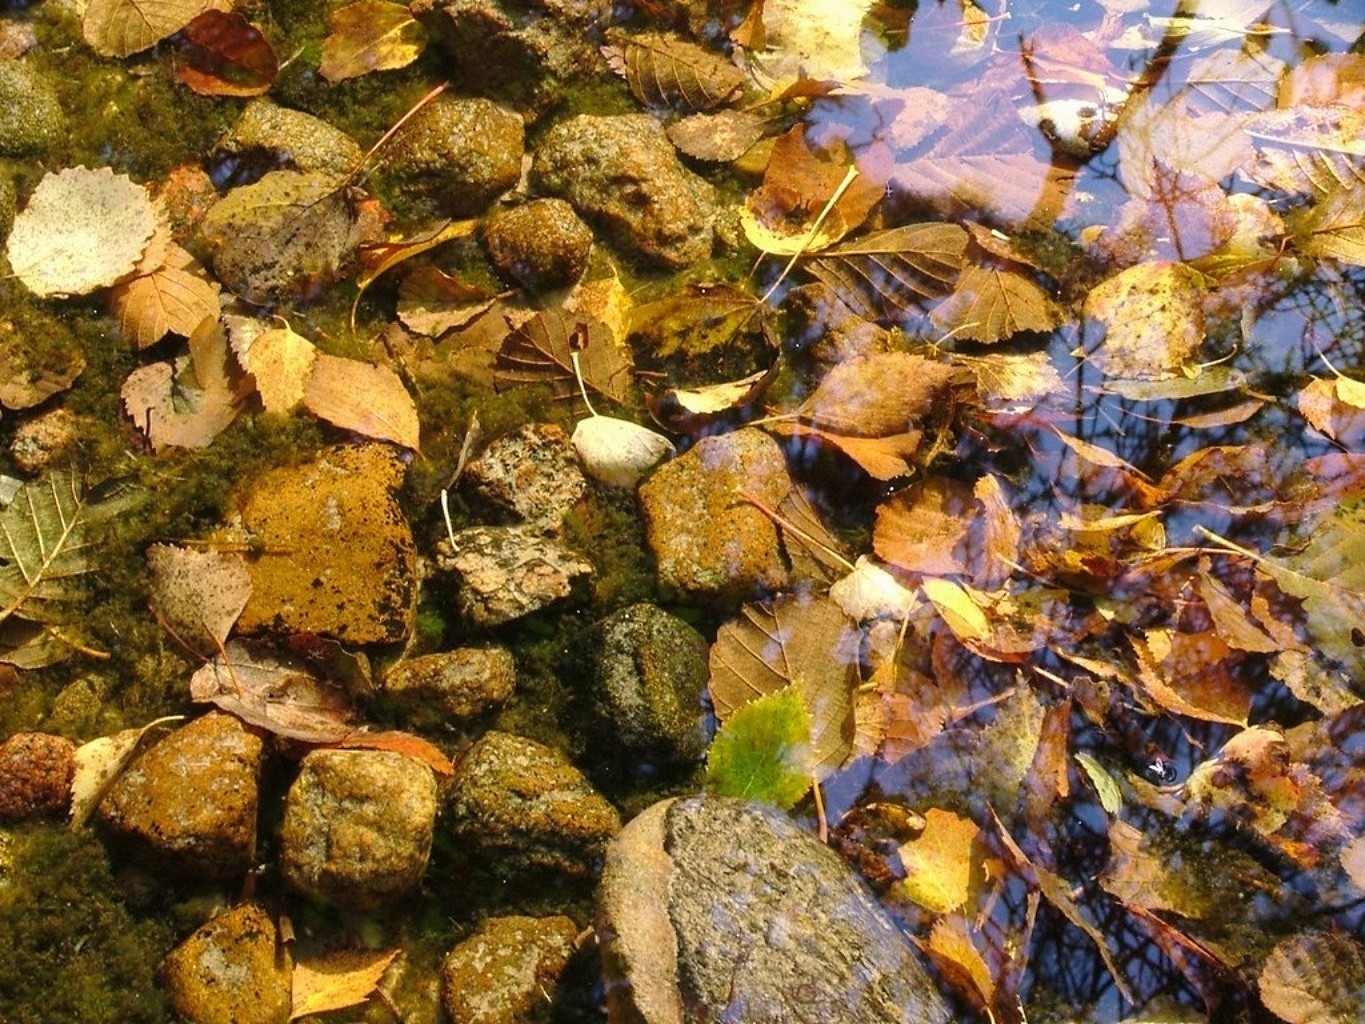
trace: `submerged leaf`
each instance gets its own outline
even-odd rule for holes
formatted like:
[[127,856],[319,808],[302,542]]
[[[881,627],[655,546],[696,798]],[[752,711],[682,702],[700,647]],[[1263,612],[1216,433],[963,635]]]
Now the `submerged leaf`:
[[721,56],[673,33],[651,32],[634,33],[612,32],[607,35],[612,46],[608,56],[626,79],[631,91],[642,104],[651,107],[669,107],[692,113],[708,110],[728,101],[739,91],[745,80],[744,72]]
[[323,42],[319,71],[329,82],[336,82],[376,71],[402,68],[410,64],[421,54],[427,39],[426,29],[414,18],[407,5],[381,0],[359,0],[337,10],[330,16],[328,37]]
[[390,441],[415,450],[420,447],[420,425],[415,404],[398,375],[389,367],[317,352],[303,392],[302,404],[311,412],[336,426],[376,439]]
[[944,223],[906,225],[875,233],[827,249],[805,266],[809,273],[830,287],[846,305],[865,318],[898,323],[915,315],[919,306],[948,292],[963,265],[968,234],[960,227]]
[[1341,934],[1310,932],[1289,937],[1278,944],[1263,965],[1258,981],[1261,999],[1270,1010],[1289,1024],[1345,1024],[1365,1019],[1365,949],[1357,939]]
[[495,379],[500,387],[544,382],[552,384],[557,395],[567,398],[576,393],[573,355],[577,353],[583,384],[589,389],[625,405],[629,401],[631,382],[631,363],[628,355],[603,324],[590,318],[570,318],[555,310],[545,310],[508,334],[497,355]]
[[721,727],[709,749],[707,757],[706,787],[712,792],[772,804],[785,810],[797,803],[810,788],[812,780],[811,741],[812,721],[800,693],[791,685],[749,702],[732,714]]
[[162,361],[135,369],[124,382],[120,394],[126,414],[146,435],[156,451],[166,447],[202,448],[208,446],[235,418],[237,410],[229,372],[227,346],[223,329],[215,318],[207,316],[189,338],[189,357],[182,356],[174,362]]
[[181,37],[180,51],[175,63],[175,79],[201,95],[252,97],[261,95],[268,91],[278,72],[278,61],[272,48],[261,32],[240,13],[210,9],[197,16],[184,30]]
[[368,1000],[374,993],[381,977],[401,950],[375,951],[359,949],[341,949],[310,959],[296,961],[292,975],[292,1008],[290,1020],[358,1005]]
[[252,585],[244,558],[241,554],[213,551],[199,551],[167,544],[154,544],[146,552],[151,575],[151,596],[155,609],[180,639],[206,653],[221,647],[250,597]]
[[138,349],[150,347],[170,332],[188,337],[206,317],[217,317],[220,287],[208,278],[203,269],[187,251],[176,245],[171,245],[163,264],[150,272],[115,286],[109,294],[111,311],[119,321],[121,333]]
[[104,56],[123,58],[146,49],[182,29],[206,9],[224,6],[221,0],[91,0],[85,8],[82,24],[84,38],[96,52]]

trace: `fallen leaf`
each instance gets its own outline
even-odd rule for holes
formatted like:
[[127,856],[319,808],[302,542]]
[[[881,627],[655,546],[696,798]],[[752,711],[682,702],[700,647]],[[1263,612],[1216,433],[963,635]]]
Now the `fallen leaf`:
[[420,446],[420,425],[415,404],[398,375],[389,367],[318,352],[314,358],[312,371],[305,382],[302,403],[309,411],[338,427],[376,439],[390,441],[416,451]]
[[399,297],[396,311],[399,318],[408,329],[428,337],[439,338],[447,332],[464,326],[490,309],[499,295],[483,288],[473,287],[433,266],[419,265],[405,275],[399,287]]
[[832,289],[855,313],[866,318],[898,323],[916,315],[917,307],[948,292],[962,267],[968,235],[961,227],[944,223],[912,224],[877,232],[828,248],[805,264],[805,270]]
[[921,448],[922,432],[914,430],[882,437],[869,438],[848,436],[792,422],[777,421],[764,426],[770,431],[791,438],[802,443],[811,442],[832,447],[846,456],[873,478],[882,481],[889,481],[911,474],[915,468],[912,458]]
[[147,549],[146,555],[151,575],[150,590],[153,607],[178,638],[206,654],[221,648],[249,599],[253,586],[243,555],[209,550],[201,551],[168,544],[154,544]]
[[136,268],[156,227],[156,213],[147,190],[107,168],[71,167],[57,173],[48,173],[40,180],[23,211],[16,215],[8,238],[8,257],[15,274],[35,295],[84,295],[118,281]]
[[123,58],[146,49],[179,31],[205,10],[224,6],[220,0],[92,0],[85,7],[82,24],[84,38],[96,52],[103,56]]
[[208,278],[203,269],[189,253],[177,245],[171,245],[162,264],[149,272],[113,287],[109,295],[111,313],[118,319],[121,332],[138,350],[150,347],[170,332],[188,337],[206,317],[216,317],[219,311],[219,286]]
[[1365,266],[1365,185],[1355,181],[1351,187],[1334,190],[1302,216],[1292,222],[1296,239],[1302,251],[1309,255],[1335,259],[1353,266]]
[[1022,332],[1050,332],[1061,323],[1060,310],[1037,283],[1016,270],[970,263],[962,271],[951,293],[930,311],[929,320],[938,330],[953,337],[992,344]]
[[607,33],[608,46],[604,50],[613,69],[624,76],[633,95],[646,107],[671,108],[690,113],[709,110],[734,98],[746,80],[743,70],[720,55],[674,33],[658,32],[627,33],[616,29]]
[[577,393],[573,355],[577,353],[583,384],[589,389],[622,404],[628,404],[631,390],[631,363],[627,351],[614,340],[605,326],[596,320],[570,318],[555,310],[547,310],[539,313],[508,334],[497,354],[495,380],[499,387],[548,382],[560,397],[569,398]]
[[319,71],[330,82],[337,82],[376,71],[396,69],[409,65],[420,55],[426,44],[427,32],[423,25],[415,19],[406,5],[385,0],[358,0],[333,12],[329,20],[329,32],[323,43]]
[[200,95],[249,97],[262,95],[269,90],[278,72],[278,59],[264,35],[239,12],[209,9],[196,16],[182,31],[174,66],[176,80]]
[[769,121],[755,112],[728,109],[709,113],[697,113],[670,123],[666,129],[669,139],[680,152],[693,159],[711,162],[731,162],[739,159],[764,137],[768,130]]
[[1107,376],[1148,380],[1177,376],[1197,352],[1205,337],[1205,325],[1201,302],[1203,288],[1198,275],[1181,263],[1149,262],[1126,269],[1100,283],[1087,294],[1082,314],[1104,325],[1104,342],[1088,356]]
[[256,388],[266,412],[288,413],[303,400],[318,357],[317,349],[313,344],[287,326],[251,334],[240,331],[230,333],[232,350],[241,366],[254,378]]
[[750,292],[725,284],[702,285],[690,284],[684,290],[634,308],[631,313],[629,334],[638,339],[640,349],[660,358],[668,358],[681,352],[691,356],[702,356],[719,349],[723,351],[743,343],[746,337],[761,333],[763,306]]
[[671,388],[646,396],[646,403],[651,415],[660,426],[674,433],[698,433],[725,416],[738,413],[758,400],[777,376],[780,364],[775,360],[771,366],[739,380],[692,388]]
[[935,920],[923,947],[941,975],[974,1005],[983,1010],[990,1006],[995,999],[996,985],[990,970],[972,937],[972,929],[966,918],[959,914],[946,914]]
[[949,386],[955,375],[951,366],[916,354],[887,351],[843,360],[829,371],[812,394],[798,407],[797,414],[810,425],[834,433],[857,437],[884,437],[903,434],[919,426],[920,421],[944,402]]
[[0,405],[12,410],[29,409],[68,389],[86,368],[86,360],[78,340],[58,331],[46,330],[38,323],[19,323],[0,317]]
[[363,1004],[373,995],[380,979],[401,950],[378,951],[343,949],[312,958],[296,961],[292,974],[292,1008],[289,1020]]
[[1291,936],[1281,941],[1266,959],[1257,982],[1262,1002],[1274,1013],[1289,1024],[1338,1024],[1365,1019],[1365,949],[1358,940],[1348,935],[1323,932],[1308,932]]
[[1145,694],[1160,707],[1170,712],[1206,721],[1245,726],[1251,709],[1254,692],[1243,671],[1238,671],[1241,656],[1213,632],[1188,633],[1154,628],[1148,630],[1142,639],[1132,638],[1131,642],[1137,656],[1139,677]]
[[189,337],[189,356],[179,357],[175,362],[161,361],[133,370],[119,391],[126,414],[147,437],[155,450],[170,447],[200,448],[208,446],[236,417],[236,398],[229,375],[228,356],[225,333],[216,318],[207,316]]
[[412,734],[396,730],[384,730],[372,732],[351,732],[342,740],[326,745],[342,749],[380,750],[398,753],[422,762],[441,778],[446,779],[453,777],[455,770],[451,761],[440,749],[430,742]]
[[878,507],[873,534],[873,549],[882,560],[910,572],[932,575],[963,574],[968,570],[964,562],[966,544],[976,503],[971,490],[965,483],[936,475],[898,491]]
[[861,622],[879,618],[904,619],[920,606],[920,602],[914,588],[896,576],[893,572],[864,555],[858,557],[853,571],[842,577],[829,588],[829,597],[853,620]]
[[905,870],[905,878],[891,887],[890,895],[915,903],[934,913],[947,914],[962,906],[970,894],[975,845],[981,833],[974,822],[945,810],[930,808],[923,813],[925,825],[920,836],[900,846],[898,855]]
[[817,80],[830,79],[846,84],[861,78],[868,72],[862,53],[862,21],[872,6],[870,0],[766,0],[756,8],[761,18],[763,49],[748,52],[748,63],[763,84],[784,83],[804,78]]
[[970,589],[945,578],[929,577],[921,581],[922,590],[951,630],[961,641],[985,640],[991,636],[990,622],[982,608],[974,599]]
[[707,753],[706,788],[718,794],[771,804],[785,810],[795,805],[811,787],[813,772],[811,743],[812,721],[799,692],[792,686],[785,687],[752,700],[736,710],[722,724]]

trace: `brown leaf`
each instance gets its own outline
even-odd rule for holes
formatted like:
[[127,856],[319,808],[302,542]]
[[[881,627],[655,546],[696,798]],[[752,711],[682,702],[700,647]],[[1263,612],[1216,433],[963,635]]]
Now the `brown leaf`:
[[630,331],[651,354],[660,358],[668,358],[680,352],[693,356],[701,356],[718,349],[727,351],[763,330],[762,305],[752,293],[726,284],[691,284],[681,291],[634,308],[631,315]]
[[818,777],[823,778],[839,767],[850,753],[853,733],[852,697],[857,681],[857,634],[854,624],[829,598],[784,596],[769,604],[745,604],[737,618],[721,626],[711,650],[709,691],[718,716],[723,722],[748,701],[791,685],[799,692],[812,718],[812,760]]
[[162,620],[172,629],[177,637],[206,654],[221,648],[249,599],[252,588],[251,579],[242,554],[213,551],[200,551],[167,544],[155,544],[148,548],[146,554],[151,574],[151,600]]
[[834,367],[796,412],[811,426],[838,434],[857,437],[887,437],[906,433],[917,427],[922,419],[943,402],[955,372],[950,366],[915,354],[888,352],[846,359]]
[[413,62],[426,46],[427,30],[415,19],[406,5],[385,0],[358,0],[335,11],[329,18],[329,33],[323,44],[319,69],[323,77],[333,83],[375,71],[402,68]]
[[121,398],[126,414],[147,436],[155,450],[171,447],[205,448],[236,416],[236,398],[229,376],[228,354],[224,332],[216,318],[206,317],[190,336],[188,358],[181,357],[174,362],[157,362],[133,371],[122,385]]
[[890,481],[912,473],[915,467],[911,460],[920,447],[922,434],[918,429],[888,436],[868,438],[843,435],[792,422],[777,421],[765,427],[772,432],[793,438],[798,441],[830,446],[845,455],[875,480]]
[[968,234],[960,227],[947,223],[910,224],[875,233],[827,249],[804,266],[810,274],[830,287],[854,312],[866,318],[898,323],[915,315],[917,307],[948,292],[963,265]]
[[329,745],[344,749],[358,749],[381,750],[399,753],[420,761],[428,766],[441,778],[451,778],[454,774],[454,766],[441,750],[433,744],[417,736],[397,730],[386,730],[377,732],[356,732],[348,734],[345,739]]
[[309,411],[338,427],[376,439],[390,441],[417,451],[420,446],[420,426],[415,404],[397,374],[388,367],[318,352],[314,360],[312,370],[304,387],[302,403]]
[[555,310],[547,310],[539,313],[507,335],[497,355],[495,380],[499,387],[549,382],[559,398],[570,399],[577,393],[572,356],[576,350],[584,386],[622,404],[629,404],[632,367],[629,356],[600,322],[589,319],[570,318]]
[[669,139],[680,152],[691,158],[711,162],[729,162],[738,160],[768,132],[768,120],[753,112],[727,109],[711,113],[694,114],[669,124],[666,129]]
[[975,501],[971,489],[961,482],[944,477],[931,477],[895,493],[878,507],[873,535],[873,549],[880,558],[907,571],[935,575],[960,574],[966,571],[963,559]]
[[[1302,250],[1309,255],[1335,259],[1353,266],[1365,266],[1365,182],[1356,181],[1348,188],[1334,189],[1305,215],[1294,222],[1295,236]],[[1360,128],[1365,132],[1365,118]]]
[[1338,1024],[1365,1019],[1365,946],[1349,935],[1321,932],[1309,932],[1291,936],[1278,944],[1264,963],[1258,981],[1260,996],[1265,1006],[1289,1024]]
[[92,0],[85,8],[82,24],[84,38],[96,52],[104,56],[123,58],[148,48],[183,28],[202,12],[213,7],[221,9],[227,6],[222,0]]
[[1023,274],[1011,269],[972,264],[964,268],[952,292],[929,313],[930,322],[943,333],[955,337],[990,344],[1003,340],[1023,331],[1049,332],[1061,323],[1060,311],[1038,284]]
[[1213,632],[1187,633],[1151,628],[1142,640],[1134,638],[1131,642],[1138,659],[1139,675],[1145,694],[1165,711],[1206,721],[1246,725],[1254,694],[1244,671],[1238,671],[1241,657]]
[[175,79],[201,95],[252,97],[268,92],[278,72],[278,63],[275,53],[261,32],[240,13],[209,9],[200,14],[186,26],[181,34],[178,55],[174,62]]
[[208,278],[203,269],[186,250],[172,243],[167,252],[164,263],[150,272],[114,287],[109,293],[110,311],[119,321],[121,333],[139,350],[159,342],[168,332],[188,337],[206,317],[218,317],[220,287]]
[[1360,184],[1361,135],[1365,128],[1365,111],[1341,104],[1328,106],[1298,106],[1261,113],[1244,121],[1244,131],[1255,146],[1255,159],[1243,159],[1236,169],[1241,176],[1262,187],[1293,195],[1305,195],[1322,198],[1353,189]]
[[771,366],[739,380],[687,389],[673,388],[646,397],[646,403],[651,415],[660,426],[677,433],[698,433],[721,418],[740,411],[757,401],[777,376],[780,364],[775,360]]
[[314,958],[296,961],[292,975],[292,1009],[289,1020],[358,1005],[367,1001],[374,993],[380,978],[402,950],[374,951],[355,949],[341,949]]
[[995,999],[996,984],[972,934],[973,930],[966,918],[959,914],[942,915],[935,920],[923,947],[940,974],[978,1009],[985,1010]]
[[1270,637],[1251,618],[1249,614],[1220,583],[1205,572],[1201,572],[1197,578],[1198,593],[1208,609],[1216,632],[1231,648],[1257,653],[1273,653],[1281,650],[1283,646]]
[[628,33],[616,31],[608,33],[607,57],[614,69],[625,77],[633,94],[643,105],[651,107],[667,107],[690,113],[709,110],[737,96],[745,80],[744,71],[721,56],[673,33],[656,32]]
[[1085,298],[1083,314],[1104,324],[1104,342],[1089,356],[1108,377],[1154,379],[1177,376],[1198,350],[1206,332],[1201,300],[1203,291],[1199,276],[1181,263],[1149,262],[1124,270],[1095,286]]
[[419,265],[406,274],[399,288],[399,296],[396,313],[408,330],[437,339],[448,331],[462,327],[487,311],[499,296],[486,289],[471,286],[431,265]]

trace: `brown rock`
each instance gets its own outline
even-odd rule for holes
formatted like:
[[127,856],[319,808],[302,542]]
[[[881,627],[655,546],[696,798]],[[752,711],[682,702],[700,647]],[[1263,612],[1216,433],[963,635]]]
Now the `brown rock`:
[[495,215],[486,229],[484,240],[491,261],[500,273],[534,291],[569,286],[580,277],[587,263],[593,240],[591,230],[578,217],[569,203],[559,199],[537,199]]
[[0,822],[11,822],[63,815],[68,808],[74,769],[75,744],[62,737],[45,733],[19,733],[9,737],[0,747]]
[[263,753],[262,739],[229,714],[211,712],[166,736],[137,758],[107,791],[96,812],[100,826],[153,869],[165,869],[205,878],[229,878],[246,871],[255,856],[258,779]]
[[382,689],[389,702],[402,715],[409,726],[421,729],[440,729],[467,723],[501,706],[514,692],[516,681],[516,665],[512,654],[504,648],[480,648],[470,647],[408,659],[395,665],[383,679]]
[[648,542],[656,557],[660,583],[695,601],[728,605],[786,587],[789,578],[776,529],[767,516],[741,498],[747,494],[775,509],[793,486],[781,451],[773,440],[757,429],[747,428],[725,435],[704,438],[685,454],[660,468],[640,488],[638,494],[646,525]]
[[245,904],[218,913],[166,956],[162,963],[162,974],[176,1012],[195,1024],[285,1024],[291,1013],[291,959],[270,916],[256,904]]
[[351,644],[397,642],[405,638],[410,629],[417,592],[417,554],[411,531],[393,495],[405,472],[396,450],[384,444],[338,446],[302,466],[275,469],[261,475],[241,499],[239,519],[225,536],[234,540],[253,539],[265,552],[248,562],[254,591],[236,626],[241,633],[270,630],[321,634]]
[[522,1024],[549,1019],[557,981],[571,958],[578,927],[566,916],[542,917],[507,916],[487,919],[473,935],[456,946],[445,959],[441,973],[442,1001],[451,1020],[457,1024]]

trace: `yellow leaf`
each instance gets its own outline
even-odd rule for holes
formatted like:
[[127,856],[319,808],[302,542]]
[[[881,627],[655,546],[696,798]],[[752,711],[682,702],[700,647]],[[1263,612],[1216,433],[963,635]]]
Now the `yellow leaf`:
[[74,772],[71,785],[70,813],[72,829],[80,828],[98,804],[106,791],[131,759],[147,732],[160,725],[183,720],[183,716],[169,716],[154,720],[143,727],[126,729],[109,736],[98,737],[77,748],[74,754]]
[[893,887],[894,894],[936,913],[947,913],[963,905],[968,898],[972,872],[973,844],[980,832],[974,822],[947,811],[932,808],[925,812],[925,828],[918,838],[900,847],[899,855],[907,876]]
[[318,352],[304,390],[303,405],[317,416],[339,427],[373,438],[390,441],[415,450],[419,447],[420,426],[415,405],[397,374],[388,367]]
[[1344,403],[1358,409],[1365,409],[1365,384],[1346,377],[1338,377],[1335,382],[1336,394],[1338,399]]
[[265,331],[253,337],[233,335],[232,347],[240,363],[255,379],[257,391],[267,412],[287,413],[302,400],[317,357],[317,350],[312,343],[287,327]]
[[352,1006],[365,1002],[375,990],[380,978],[400,951],[396,949],[387,951],[341,950],[310,960],[296,963],[292,978],[292,1009],[290,1020]]
[[1093,756],[1081,750],[1073,755],[1096,791],[1102,807],[1108,814],[1115,815],[1122,809],[1122,794],[1115,780]]
[[319,72],[331,83],[373,72],[405,67],[418,57],[426,44],[426,30],[412,15],[406,5],[382,0],[359,0],[332,13],[329,24],[329,34],[323,44]]
[[995,996],[996,985],[990,970],[972,937],[970,923],[960,915],[953,914],[938,919],[934,923],[925,946],[926,951],[947,980],[961,990],[979,1007],[989,1007]]
[[949,627],[958,638],[965,641],[976,641],[988,639],[991,634],[989,622],[982,608],[974,601],[968,588],[943,578],[927,578],[921,583],[922,589]]

